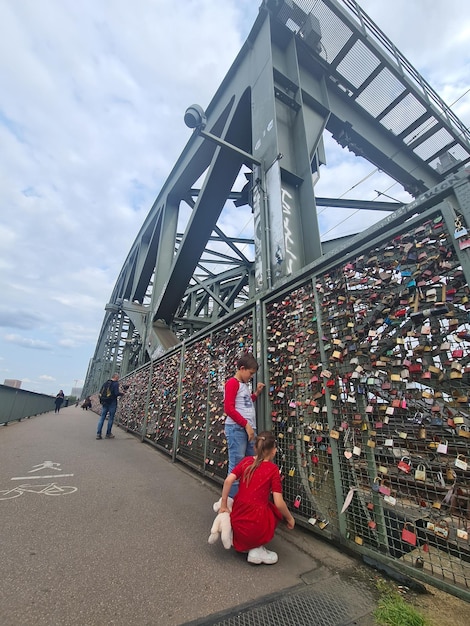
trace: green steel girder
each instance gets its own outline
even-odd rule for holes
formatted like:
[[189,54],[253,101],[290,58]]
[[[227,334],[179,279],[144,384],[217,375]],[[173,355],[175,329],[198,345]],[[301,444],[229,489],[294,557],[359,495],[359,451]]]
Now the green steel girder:
[[249,298],[247,292],[243,298],[242,293],[249,284],[249,280],[250,268],[240,271],[241,268],[234,268],[204,281],[196,280],[196,284],[186,290],[185,296],[177,312],[176,318],[181,321],[186,315],[190,317],[192,321],[200,316],[201,311],[207,307],[211,310],[211,314],[206,316],[205,326],[207,321],[215,321],[221,316],[227,313],[231,313],[236,300],[245,301]]
[[[163,186],[124,262],[109,302],[88,377],[96,383],[112,369],[129,369],[179,341],[178,333],[186,336],[225,315],[240,303],[294,277],[323,256],[315,206],[366,208],[393,212],[401,205],[315,198],[313,176],[324,162],[323,133],[329,131],[339,144],[374,164],[415,196],[437,185],[470,161],[470,132],[372,21],[353,0],[264,0],[249,36],[205,112],[205,123],[196,128]],[[240,251],[241,239],[226,237],[217,222],[226,204],[246,196],[234,190],[234,183],[245,165],[252,173],[251,204],[254,216],[254,262]],[[183,234],[176,232],[181,206],[186,205],[192,210]],[[203,177],[201,190],[194,188]]]

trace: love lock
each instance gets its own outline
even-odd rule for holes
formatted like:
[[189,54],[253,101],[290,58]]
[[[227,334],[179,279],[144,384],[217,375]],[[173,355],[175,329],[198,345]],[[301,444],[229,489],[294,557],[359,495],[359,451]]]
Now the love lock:
[[467,230],[463,225],[460,217],[457,217],[454,222],[455,226],[454,238],[457,239],[464,237],[468,235],[468,231]]
[[398,464],[398,469],[399,469],[405,473],[409,473],[411,469],[411,462],[409,458],[404,456],[402,458]]

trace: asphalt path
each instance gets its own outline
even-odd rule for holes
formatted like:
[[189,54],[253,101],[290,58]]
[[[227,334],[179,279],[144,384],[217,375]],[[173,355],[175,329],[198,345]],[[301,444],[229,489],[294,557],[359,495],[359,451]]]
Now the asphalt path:
[[[207,482],[180,463],[174,463],[163,453],[115,426],[115,439],[95,440],[97,414],[72,406],[0,428],[0,518],[1,522],[0,557],[0,625],[5,626],[155,626],[179,625],[299,585],[302,575],[322,566],[300,545],[285,538],[293,533],[279,531],[269,546],[279,554],[279,562],[272,566],[254,566],[246,563],[246,556],[224,549],[220,541],[212,546],[207,542],[214,515],[212,505],[219,496],[219,487]],[[324,546],[318,550],[330,550],[328,558],[334,569],[346,566],[341,555]]]

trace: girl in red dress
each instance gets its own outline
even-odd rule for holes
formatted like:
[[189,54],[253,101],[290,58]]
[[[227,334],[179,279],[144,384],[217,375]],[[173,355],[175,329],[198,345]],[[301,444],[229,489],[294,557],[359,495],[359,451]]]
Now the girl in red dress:
[[231,521],[233,533],[233,547],[240,552],[248,552],[247,562],[258,564],[273,564],[277,562],[279,556],[274,552],[268,550],[263,546],[272,540],[276,527],[280,520],[284,518],[289,529],[294,529],[295,521],[283,498],[279,469],[273,461],[277,450],[275,438],[271,432],[266,431],[257,435],[255,445],[256,457],[245,457],[231,472],[224,481],[221,506],[219,513],[228,512],[227,499],[232,485],[235,481],[240,480],[239,490],[234,499],[231,515]]

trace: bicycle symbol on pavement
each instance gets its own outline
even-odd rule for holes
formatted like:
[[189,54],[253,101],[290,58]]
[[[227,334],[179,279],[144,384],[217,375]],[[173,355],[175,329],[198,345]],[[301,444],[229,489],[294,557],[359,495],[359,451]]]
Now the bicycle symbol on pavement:
[[[54,482],[49,482],[45,484],[24,483],[16,486],[10,489],[4,489],[0,490],[0,500],[7,500],[18,497],[26,493],[42,494],[50,496],[55,496],[68,495],[78,491],[78,487],[64,485],[60,485],[55,481],[66,477],[73,476],[73,474],[50,474],[37,475],[33,475],[12,477],[11,481],[31,481],[39,479],[54,479]],[[45,461],[34,466],[28,473],[31,474],[43,470],[51,470],[57,472],[61,472],[60,463],[49,461]]]
[[54,483],[50,483],[45,485],[33,485],[25,484],[19,485],[11,489],[4,490],[0,490],[0,500],[5,500],[15,498],[27,493],[46,494],[44,495],[55,496],[66,495],[74,493],[79,489],[73,486],[61,486]]

